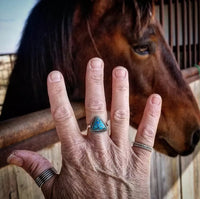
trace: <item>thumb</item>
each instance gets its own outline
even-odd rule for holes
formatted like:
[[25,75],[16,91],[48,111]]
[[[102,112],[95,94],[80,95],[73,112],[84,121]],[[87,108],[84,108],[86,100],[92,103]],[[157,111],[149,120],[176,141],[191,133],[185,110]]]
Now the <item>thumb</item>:
[[[34,180],[44,171],[48,169],[53,167],[49,161],[45,158],[38,154],[34,152],[25,150],[17,150],[13,152],[12,153],[7,159],[7,161],[9,164],[13,164],[15,165],[23,168]],[[54,176],[42,185],[42,189],[43,193],[47,193],[45,195],[52,190],[52,186],[56,176],[55,174]]]

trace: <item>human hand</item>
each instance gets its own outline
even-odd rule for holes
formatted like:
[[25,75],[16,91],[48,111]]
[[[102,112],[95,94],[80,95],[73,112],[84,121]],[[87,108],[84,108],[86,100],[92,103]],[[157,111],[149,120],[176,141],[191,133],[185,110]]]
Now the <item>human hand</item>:
[[[57,133],[61,142],[61,149],[63,162],[60,174],[54,175],[47,181],[41,187],[45,197],[54,199],[71,198],[69,199],[78,198],[107,198],[128,198],[147,199],[150,195],[150,160],[151,152],[148,150],[153,146],[157,127],[161,110],[161,100],[160,96],[155,94],[151,95],[147,101],[145,111],[136,135],[136,143],[142,143],[144,147],[131,145],[128,139],[129,119],[130,112],[129,109],[129,92],[128,73],[126,69],[122,67],[116,67],[113,71],[113,80],[111,112],[110,121],[111,121],[110,130],[99,133],[89,128],[87,135],[82,135],[79,128],[67,95],[63,77],[58,71],[51,72],[48,77],[48,90],[52,114],[55,122]],[[93,58],[88,63],[86,75],[86,95],[85,99],[86,121],[88,125],[91,124],[95,116],[99,116],[103,122],[107,122],[107,115],[103,82],[103,62],[98,58]],[[22,150],[16,150],[8,158],[9,164],[14,164],[23,168],[35,179],[44,171],[52,167],[50,162],[38,154],[34,152]]]

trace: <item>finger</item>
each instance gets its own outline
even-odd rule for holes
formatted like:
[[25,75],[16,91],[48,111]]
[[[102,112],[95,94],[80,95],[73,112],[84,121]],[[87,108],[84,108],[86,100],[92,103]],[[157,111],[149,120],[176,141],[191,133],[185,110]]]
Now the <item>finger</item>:
[[129,120],[130,116],[129,103],[129,87],[128,76],[128,72],[125,68],[121,67],[116,67],[113,71],[112,95],[111,116],[111,137],[115,144],[122,148],[128,146],[128,138]]
[[[10,164],[14,164],[15,165],[23,168],[34,180],[44,171],[52,167],[51,163],[48,160],[36,153],[31,151],[21,150],[16,150],[7,158],[7,162]],[[49,180],[43,184],[41,188],[45,195],[49,195],[48,194],[52,188],[53,183],[56,177],[56,175],[52,177]]]
[[77,143],[79,143],[83,141],[80,132],[74,113],[68,98],[64,81],[64,79],[60,72],[56,71],[54,71],[49,74],[47,83],[48,87],[48,92],[52,114],[55,124],[58,135],[61,142],[65,147],[69,147],[73,146]]
[[[86,94],[85,101],[86,115],[86,119],[87,125],[91,124],[94,118],[97,116],[100,117],[105,123],[107,120],[107,115],[105,97],[103,81],[103,73],[104,65],[102,60],[98,58],[94,58],[89,61],[89,62],[87,66],[86,79]],[[107,133],[92,133],[89,129],[88,135],[90,139],[91,139],[99,145],[103,144],[105,140]]]
[[[135,142],[143,144],[148,146],[153,147],[156,133],[159,120],[161,112],[161,107],[162,101],[160,96],[156,94],[153,94],[148,98],[146,106],[144,112],[142,120],[140,124],[136,135]],[[150,158],[151,153],[149,151],[142,148],[133,146],[134,151],[137,155],[143,157],[144,155],[147,159],[151,159]]]

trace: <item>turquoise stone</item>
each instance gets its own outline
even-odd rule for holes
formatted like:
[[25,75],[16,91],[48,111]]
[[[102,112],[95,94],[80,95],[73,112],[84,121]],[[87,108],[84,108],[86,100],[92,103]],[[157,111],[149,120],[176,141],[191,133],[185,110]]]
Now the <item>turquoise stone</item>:
[[94,119],[90,128],[92,132],[103,132],[107,130],[107,127],[101,119],[100,119],[97,115]]

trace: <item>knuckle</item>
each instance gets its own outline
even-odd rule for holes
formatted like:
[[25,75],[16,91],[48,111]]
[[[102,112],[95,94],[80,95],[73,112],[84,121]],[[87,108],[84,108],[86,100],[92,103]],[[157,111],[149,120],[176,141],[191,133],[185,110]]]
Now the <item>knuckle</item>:
[[152,108],[149,112],[149,116],[153,118],[158,118],[160,115],[160,109],[159,109],[155,107],[156,108]]
[[36,159],[32,161],[27,164],[27,169],[33,176],[35,172],[36,173],[38,170],[40,166],[39,165],[37,159]]
[[88,110],[93,111],[104,111],[105,109],[105,103],[102,101],[98,99],[92,98],[88,101],[87,106]]
[[129,112],[125,110],[116,110],[113,115],[113,119],[116,121],[124,121],[129,120]]
[[58,83],[55,85],[54,85],[53,89],[51,89],[52,94],[55,95],[59,95],[63,90],[63,85],[62,85]]
[[124,85],[119,85],[117,86],[116,87],[116,91],[123,92],[128,91],[128,86]]
[[62,122],[66,121],[66,120],[71,118],[72,117],[72,113],[67,109],[65,108],[67,107],[62,106],[60,107],[59,107],[53,111],[53,116],[55,121],[58,122]]
[[94,83],[99,85],[102,84],[103,76],[103,74],[98,72],[94,73],[91,75],[91,79],[95,82]]
[[154,137],[155,135],[155,131],[150,127],[144,127],[141,133],[142,138],[151,142],[151,141]]

